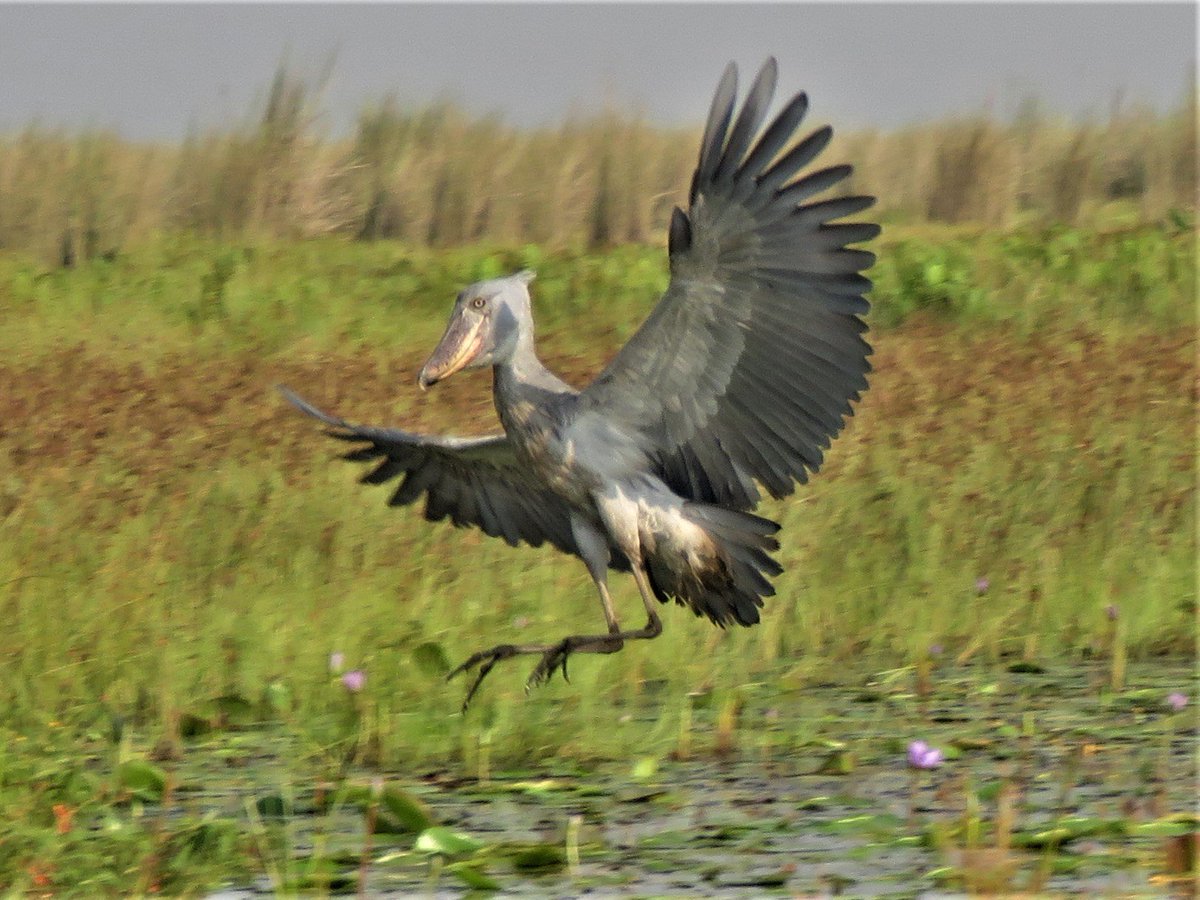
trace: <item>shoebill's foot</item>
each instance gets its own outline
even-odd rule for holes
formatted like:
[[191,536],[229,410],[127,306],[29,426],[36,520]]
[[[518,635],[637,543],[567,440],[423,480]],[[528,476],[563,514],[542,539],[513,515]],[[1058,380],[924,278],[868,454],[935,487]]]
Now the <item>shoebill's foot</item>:
[[623,640],[618,636],[598,635],[596,636],[570,636],[550,647],[543,653],[542,658],[532,672],[526,682],[526,692],[537,686],[550,680],[556,669],[561,669],[563,680],[569,682],[567,663],[570,653],[578,651],[583,652],[610,653],[618,651],[623,647]]
[[526,682],[526,690],[548,681],[556,670],[560,670],[567,681],[567,657],[573,652],[610,653],[620,650],[624,643],[620,634],[598,635],[569,636],[554,645],[521,645],[503,644],[475,653],[446,676],[448,680],[479,667],[468,689],[462,708],[465,712],[482,682],[499,661],[522,655],[541,654],[542,658]]
[[483,651],[476,652],[446,676],[447,682],[459,674],[468,672],[478,666],[479,669],[469,687],[462,705],[462,712],[466,711],[473,697],[484,679],[491,671],[497,662],[525,653],[536,652],[545,648],[523,647],[505,643]]

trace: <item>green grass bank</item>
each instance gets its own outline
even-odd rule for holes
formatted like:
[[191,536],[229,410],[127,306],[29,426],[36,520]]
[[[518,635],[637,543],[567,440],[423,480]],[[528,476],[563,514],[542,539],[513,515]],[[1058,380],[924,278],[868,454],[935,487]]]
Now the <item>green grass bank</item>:
[[[337,448],[272,391],[281,382],[348,418],[473,433],[493,427],[488,373],[465,376],[422,396],[414,379],[461,284],[521,267],[536,268],[535,308],[545,360],[581,386],[631,334],[667,282],[662,250],[627,246],[604,255],[526,247],[434,250],[332,239],[295,243],[218,244],[175,237],[64,270],[15,254],[0,257],[0,632],[0,796],[15,830],[0,839],[0,861],[31,885],[29,840],[57,848],[51,806],[111,797],[80,773],[105,770],[111,753],[174,759],[202,732],[266,721],[289,746],[289,779],[310,780],[354,763],[402,770],[611,760],[717,748],[755,690],[782,706],[801,703],[810,685],[855,683],[865,667],[917,678],[936,657],[939,666],[1101,664],[1105,690],[1121,691],[1126,663],[1195,651],[1195,242],[1189,229],[1165,225],[1104,232],[1058,228],[997,234],[937,226],[889,230],[876,248],[872,387],[814,482],[765,510],[783,523],[781,560],[787,568],[758,628],[721,631],[679,609],[665,609],[665,635],[612,656],[573,660],[571,676],[524,696],[525,665],[506,664],[490,677],[467,717],[458,713],[463,685],[442,683],[446,666],[497,640],[542,640],[596,627],[601,615],[582,565],[549,549],[509,548],[478,533],[425,523],[418,509],[388,509],[386,490],[354,484],[361,471],[332,457]],[[328,668],[331,652],[367,674],[363,691],[350,697]],[[636,590],[618,578],[614,597],[626,618],[637,620]],[[135,869],[149,852],[143,832],[129,849]],[[717,713],[693,719],[699,701]]]

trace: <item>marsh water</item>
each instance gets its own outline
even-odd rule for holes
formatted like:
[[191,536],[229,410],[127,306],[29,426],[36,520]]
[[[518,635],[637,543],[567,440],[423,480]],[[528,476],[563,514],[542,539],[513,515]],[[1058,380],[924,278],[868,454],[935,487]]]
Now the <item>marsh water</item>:
[[[1196,768],[1195,672],[1191,660],[1176,659],[1131,667],[1123,692],[1104,690],[1105,671],[1082,666],[1043,671],[1039,666],[961,667],[941,675],[927,700],[911,691],[912,678],[896,672],[866,676],[855,686],[808,687],[796,694],[748,691],[731,745],[719,756],[698,736],[711,733],[716,713],[697,703],[693,758],[652,760],[630,747],[630,758],[585,766],[554,762],[522,771],[467,773],[451,771],[354,772],[351,781],[365,786],[382,777],[427,813],[441,842],[419,839],[412,830],[372,834],[364,856],[365,813],[354,803],[322,804],[319,785],[292,785],[294,802],[278,820],[286,861],[275,875],[213,896],[245,897],[279,888],[357,891],[360,874],[370,894],[457,896],[473,888],[530,896],[628,895],[790,895],[905,896],[961,893],[965,888],[1085,895],[1166,895],[1189,889],[1178,869],[1179,854],[1195,846]],[[225,738],[222,757],[190,752],[193,782],[176,803],[239,816],[281,787],[280,735],[252,730]],[[907,767],[905,748],[917,738],[945,750],[946,760],[927,772]],[[1174,712],[1164,699],[1175,690],[1188,695],[1192,705]],[[654,718],[651,707],[622,714]],[[229,747],[243,758],[230,766]]]

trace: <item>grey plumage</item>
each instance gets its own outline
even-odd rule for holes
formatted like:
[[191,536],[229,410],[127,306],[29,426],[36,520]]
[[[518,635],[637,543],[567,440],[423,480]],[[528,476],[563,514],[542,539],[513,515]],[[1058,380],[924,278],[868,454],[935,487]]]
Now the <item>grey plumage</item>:
[[389,506],[408,505],[426,496],[425,517],[432,522],[448,518],[458,527],[473,526],[516,547],[521,541],[536,547],[548,542],[565,553],[576,554],[567,508],[518,462],[504,433],[476,438],[439,437],[415,434],[403,430],[354,425],[317,409],[285,387],[280,390],[295,407],[329,426],[329,435],[340,440],[365,445],[341,457],[350,462],[379,462],[360,479],[365,484],[379,485],[404,476],[390,497]]
[[[669,227],[670,285],[651,315],[590,386],[578,393],[544,368],[534,351],[527,273],[472,285],[459,295],[444,337],[419,376],[423,387],[467,367],[493,366],[495,402],[505,433],[479,438],[436,437],[351,424],[321,412],[285,389],[292,404],[325,423],[334,437],[361,445],[345,458],[377,464],[361,480],[375,484],[404,476],[390,501],[398,506],[425,497],[425,517],[476,526],[511,543],[550,544],[583,560],[596,583],[608,625],[607,634],[568,637],[553,645],[502,646],[473,655],[458,671],[479,667],[467,701],[497,661],[523,652],[543,655],[529,681],[543,681],[574,652],[615,652],[626,639],[656,636],[662,628],[652,601],[676,600],[719,624],[752,624],[781,567],[772,557],[778,525],[750,513],[764,489],[775,498],[787,495],[814,473],[867,385],[869,347],[863,336],[872,253],[849,247],[877,236],[877,224],[838,221],[869,208],[870,196],[817,197],[845,180],[852,170],[844,164],[803,173],[828,144],[832,130],[821,127],[786,149],[808,108],[807,98],[797,94],[763,130],[777,78],[775,61],[766,62],[737,111],[737,70],[731,63],[719,83],[705,128],[686,210],[675,209]],[[644,630],[622,631],[617,621],[604,577],[607,568],[630,571],[639,585],[649,620]]]

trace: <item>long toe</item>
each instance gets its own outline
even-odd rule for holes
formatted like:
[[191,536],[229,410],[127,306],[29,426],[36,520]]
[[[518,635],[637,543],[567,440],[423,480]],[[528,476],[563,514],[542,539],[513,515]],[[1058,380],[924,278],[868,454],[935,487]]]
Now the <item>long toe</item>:
[[546,651],[528,679],[526,685],[527,692],[533,688],[550,680],[556,670],[561,668],[564,678],[567,679],[567,672],[566,663],[572,649],[569,640],[565,640]]
[[452,679],[459,674],[466,672],[486,661],[494,662],[517,655],[518,651],[516,645],[507,644],[495,646],[489,649],[477,652],[445,676],[447,681]]
[[474,696],[485,677],[490,672],[495,661],[490,661],[481,668],[469,687],[462,703],[461,710],[465,714]]

